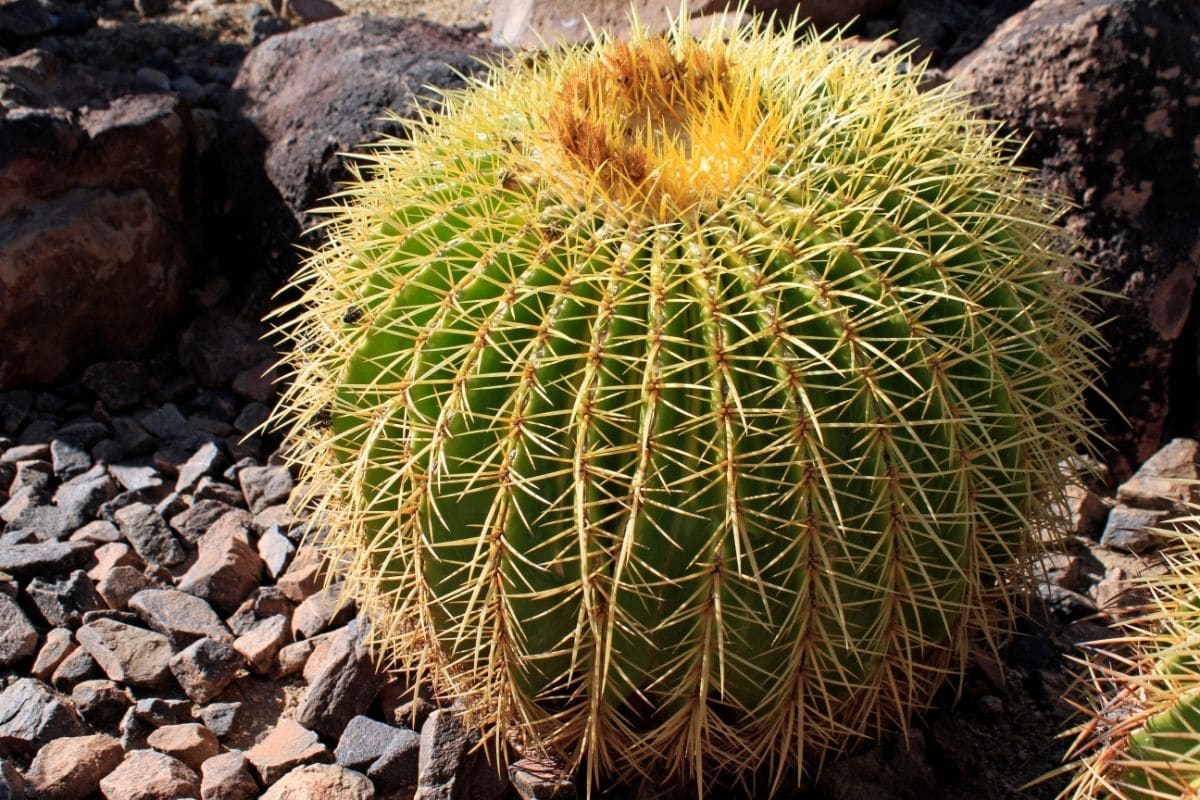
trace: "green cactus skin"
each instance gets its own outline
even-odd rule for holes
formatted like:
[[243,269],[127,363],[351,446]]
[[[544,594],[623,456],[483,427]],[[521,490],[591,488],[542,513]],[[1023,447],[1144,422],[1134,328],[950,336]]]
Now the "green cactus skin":
[[374,639],[385,662],[419,672],[467,705],[469,720],[500,742],[587,765],[590,778],[621,771],[685,780],[766,770],[778,786],[861,736],[904,724],[963,663],[971,637],[998,633],[996,609],[1029,551],[1060,473],[1055,466],[1089,439],[1081,394],[1093,382],[1095,333],[1082,316],[1089,289],[1062,277],[1078,271],[1052,221],[1059,207],[1011,163],[1011,145],[944,89],[920,95],[898,56],[872,54],[764,27],[692,40],[681,25],[666,39],[636,32],[631,44],[604,42],[499,69],[370,154],[330,215],[328,243],[294,279],[304,298],[282,311],[293,380],[280,409],[348,592],[373,619]]
[[[1122,637],[1095,644],[1098,655],[1091,661],[1093,679],[1088,688],[1094,712],[1076,731],[1077,736],[1068,756],[1073,779],[1060,796],[1077,800],[1112,798],[1119,800],[1158,800],[1195,798],[1200,787],[1200,602],[1200,514],[1174,521],[1181,531],[1156,531],[1173,542],[1166,554],[1168,569],[1141,582],[1153,599],[1148,612],[1123,624]],[[1115,667],[1104,665],[1109,650],[1128,651],[1131,647],[1135,655],[1121,658]]]

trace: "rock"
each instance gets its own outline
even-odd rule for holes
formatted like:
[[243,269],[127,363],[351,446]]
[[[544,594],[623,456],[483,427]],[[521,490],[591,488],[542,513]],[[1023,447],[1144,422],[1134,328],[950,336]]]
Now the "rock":
[[6,97],[6,114],[0,121],[0,139],[5,142],[5,157],[0,169],[0,274],[4,274],[5,302],[0,315],[0,337],[7,345],[0,356],[0,387],[51,381],[95,355],[131,352],[146,346],[181,304],[188,277],[186,231],[197,231],[186,189],[191,115],[172,93],[153,92],[129,78],[83,66],[62,63],[44,50],[32,49],[0,62],[0,93]]
[[[1197,411],[1190,402],[1197,380],[1191,343],[1197,315],[1192,313],[1200,251],[1192,208],[1200,189],[1200,164],[1193,149],[1200,132],[1200,105],[1187,99],[1200,96],[1200,6],[1185,0],[1151,3],[1134,0],[1039,0],[1001,24],[984,43],[950,70],[959,88],[972,92],[986,114],[1001,119],[1023,141],[1022,160],[1041,170],[1043,181],[1079,204],[1064,217],[1065,226],[1097,268],[1101,285],[1124,296],[1100,299],[1098,318],[1112,320],[1108,328],[1121,334],[1110,338],[1104,390],[1117,409],[1098,402],[1094,409],[1105,421],[1105,433],[1120,449],[1114,473],[1122,478],[1159,448],[1171,413],[1179,418],[1178,430],[1194,430]],[[1117,419],[1123,413],[1133,426]]]
[[17,40],[38,37],[53,31],[54,21],[48,10],[41,4],[32,0],[10,0],[0,6],[0,44],[15,44]]
[[1117,501],[1127,506],[1149,509],[1170,509],[1179,514],[1186,513],[1188,505],[1200,501],[1200,443],[1192,439],[1178,438],[1170,442],[1145,461],[1133,476],[1117,488]]
[[55,669],[50,679],[50,683],[58,690],[64,692],[71,692],[76,684],[86,680],[100,677],[101,673],[97,664],[90,654],[84,650],[77,648],[69,653]]
[[0,693],[0,752],[14,752],[25,755],[30,755],[53,739],[82,735],[86,733],[83,723],[74,711],[44,684],[32,678],[19,678]]
[[352,600],[339,601],[343,586],[339,583],[325,588],[305,599],[294,611],[291,620],[291,627],[294,638],[311,638],[327,628],[340,626],[348,622],[355,615],[355,606]]
[[533,759],[525,758],[514,762],[508,766],[508,773],[511,784],[522,800],[574,800],[576,793],[575,785],[570,775],[565,773],[555,765]]
[[51,460],[55,476],[64,481],[84,473],[92,467],[92,458],[86,448],[79,443],[63,439],[53,439],[50,444]]
[[183,562],[187,556],[182,545],[172,532],[164,519],[149,504],[137,502],[115,511],[114,519],[122,534],[146,563],[170,567]]
[[203,704],[215,699],[236,676],[245,663],[240,654],[228,643],[207,638],[201,638],[172,657],[169,663],[170,670],[187,695],[196,703]]
[[[216,312],[210,312],[195,319],[184,332],[180,340],[179,353],[180,362],[205,386],[226,386],[243,370],[253,365],[276,357],[269,344],[262,340],[267,328],[258,323]],[[261,164],[257,171],[261,172]]]
[[271,412],[263,403],[253,402],[246,404],[233,423],[233,427],[238,431],[244,434],[250,434],[266,422]]
[[[71,652],[76,649],[77,645],[70,630],[63,628],[54,628],[47,633],[44,644],[38,654],[30,671],[33,676],[43,681],[49,680],[54,671]],[[2,643],[5,631],[9,626],[3,619],[3,614],[0,610],[0,641]],[[0,609],[3,609],[3,600],[0,598]]]
[[118,464],[107,467],[109,471],[127,491],[140,491],[160,488],[163,484],[162,474],[152,466],[147,465],[135,466]]
[[247,512],[225,503],[213,500],[199,500],[186,510],[170,518],[170,526],[189,543],[198,543],[201,537],[219,520],[228,514],[234,515],[240,525],[246,528],[251,527],[252,519]]
[[232,505],[240,504],[244,502],[243,496],[240,490],[225,482],[208,477],[202,477],[197,484],[193,496],[195,500],[213,500]]
[[262,619],[245,633],[236,639],[233,644],[234,649],[244,657],[252,670],[259,675],[267,675],[271,673],[277,651],[290,641],[288,619],[282,615],[276,615],[266,619]]
[[133,686],[158,687],[168,682],[171,676],[169,664],[172,653],[170,641],[166,636],[112,620],[99,619],[82,626],[75,634],[82,648],[92,656],[110,679]]
[[313,648],[312,640],[304,640],[282,647],[277,654],[277,667],[273,677],[283,679],[303,671]]
[[391,728],[392,736],[386,747],[380,754],[367,768],[367,773],[381,792],[411,792],[417,786],[421,737],[416,731],[406,728]]
[[257,545],[257,551],[272,578],[279,578],[287,567],[295,550],[295,545],[282,533],[276,528],[272,527],[260,536]]
[[42,574],[54,574],[74,569],[83,565],[96,547],[94,543],[77,541],[75,542],[49,542],[0,546],[0,572],[4,572],[17,578],[27,578]]
[[178,759],[193,769],[199,771],[204,761],[218,753],[219,747],[216,736],[204,726],[196,723],[185,723],[160,727],[147,738],[147,743],[154,749]]
[[105,575],[96,589],[110,609],[122,611],[127,608],[130,599],[151,586],[149,579],[145,577],[141,570],[131,566],[122,565],[111,568]]
[[283,615],[290,619],[295,607],[276,586],[259,586],[250,596],[246,602],[253,602],[253,610],[255,615],[260,618],[265,618],[277,615]]
[[247,504],[253,513],[257,513],[272,505],[286,501],[293,487],[293,479],[287,467],[276,465],[261,467],[248,467],[238,472],[238,480]]
[[319,761],[328,761],[330,753],[319,741],[317,734],[291,719],[282,718],[267,736],[246,752],[246,758],[254,767],[263,784],[268,786],[274,783],[294,767]]
[[195,772],[176,758],[151,750],[134,750],[126,755],[121,764],[99,783],[105,800],[175,800],[179,798],[198,798],[201,780]]
[[90,365],[83,372],[80,382],[98,398],[109,412],[121,412],[129,410],[137,406],[148,392],[150,375],[144,365],[136,361],[105,361]]
[[[230,101],[223,110],[222,133],[209,155],[224,175],[223,195],[227,201],[223,229],[229,233],[230,252],[245,264],[267,263],[280,274],[290,274],[296,262],[295,244],[316,219],[307,213],[346,176],[346,165],[338,156],[395,129],[380,125],[379,118],[385,109],[412,116],[414,99],[432,96],[426,87],[451,88],[463,85],[460,75],[478,71],[488,50],[468,35],[421,20],[355,15],[310,25],[297,31],[271,37],[247,56],[238,74]],[[245,369],[266,359],[260,358],[244,365]]]
[[199,554],[196,562],[179,581],[179,588],[206,600],[215,608],[226,615],[235,611],[259,579],[263,564],[249,543],[250,531],[235,516],[227,515],[218,520],[209,531],[202,536],[199,542]]
[[37,648],[38,636],[36,631],[17,603],[6,595],[0,594],[0,668],[6,668],[34,654]]
[[53,580],[35,578],[26,586],[26,591],[43,618],[49,625],[73,628],[80,624],[82,615],[87,612],[105,608],[106,604],[97,592],[90,578],[81,570],[75,570],[66,577]]
[[233,750],[207,759],[202,765],[201,800],[253,800],[259,796],[259,789],[250,772],[247,760],[241,751]]
[[364,771],[386,751],[394,738],[400,734],[401,730],[365,716],[356,716],[350,720],[340,738],[334,753],[335,761],[339,766]]
[[268,359],[240,372],[234,379],[231,388],[240,395],[263,405],[270,405],[276,394],[276,386],[282,379],[282,374],[275,359]]
[[124,755],[119,741],[107,735],[92,735],[52,740],[40,749],[25,776],[28,793],[39,800],[77,800],[98,790],[101,780],[120,764]]
[[106,727],[118,721],[130,705],[131,700],[127,691],[108,679],[84,680],[77,684],[72,691],[72,701],[81,716],[95,727]]
[[238,702],[220,702],[193,709],[193,716],[197,718],[219,738],[223,738],[233,731],[237,716],[242,704]]
[[145,697],[137,701],[133,709],[135,716],[155,727],[177,724],[185,718],[189,704],[186,700],[169,699],[160,697]]
[[192,491],[202,477],[211,476],[219,473],[226,463],[226,458],[219,446],[212,442],[207,442],[198,449],[180,468],[174,491],[183,493]]
[[134,708],[128,708],[121,720],[118,727],[121,737],[122,745],[126,752],[137,749],[146,748],[145,739],[154,730],[154,726],[137,715]]
[[[115,525],[105,520],[93,520],[72,534],[69,541],[83,541],[101,545],[119,542],[120,534]],[[94,575],[89,575],[94,581],[98,578]]]
[[431,800],[444,797],[449,798],[453,796],[454,784],[459,773],[462,760],[468,745],[468,735],[460,714],[452,709],[440,708],[431,713],[421,728],[418,766],[417,789],[414,800]]
[[290,600],[299,604],[323,587],[323,565],[321,556],[315,548],[306,546],[300,548],[287,571],[277,581],[278,589]]
[[129,607],[151,628],[170,637],[178,648],[205,637],[225,642],[233,640],[230,632],[212,607],[202,599],[182,591],[170,589],[147,589],[134,596],[129,602]]
[[21,776],[8,760],[0,758],[0,800],[26,800],[24,782]]
[[339,737],[350,720],[366,711],[385,682],[385,678],[377,672],[369,653],[363,643],[359,622],[355,620],[332,637],[330,652],[310,685],[307,693],[295,713],[297,721],[331,738]]
[[95,581],[102,580],[109,571],[118,566],[130,566],[140,570],[144,563],[138,555],[125,542],[108,542],[100,545],[93,554],[94,564],[88,571],[88,576]]
[[1154,549],[1163,543],[1163,537],[1148,530],[1150,528],[1160,528],[1163,522],[1170,516],[1170,512],[1159,510],[1139,509],[1121,505],[1111,508],[1106,526],[1100,540],[1102,545],[1129,552],[1140,553]]
[[168,441],[178,438],[186,431],[187,420],[173,403],[166,403],[161,406],[157,406],[139,415],[136,419],[142,428],[152,435],[163,441]]
[[346,800],[374,800],[375,792],[371,781],[361,774],[333,765],[310,765],[293,770],[273,786],[262,796],[262,800],[322,800],[335,797]]

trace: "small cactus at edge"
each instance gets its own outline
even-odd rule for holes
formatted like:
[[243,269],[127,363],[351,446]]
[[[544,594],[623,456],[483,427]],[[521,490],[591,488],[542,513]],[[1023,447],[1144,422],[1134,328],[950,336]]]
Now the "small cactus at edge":
[[1166,573],[1143,578],[1139,588],[1151,595],[1151,602],[1145,613],[1123,623],[1120,638],[1091,644],[1089,693],[1092,706],[1087,721],[1075,730],[1076,737],[1068,753],[1073,779],[1060,797],[1081,800],[1168,800],[1200,797],[1200,513],[1176,521],[1184,530],[1174,532],[1160,531],[1174,543],[1166,553]]
[[347,593],[371,620],[374,644],[385,663],[417,672],[465,704],[467,720],[495,743],[587,766],[589,780],[618,772],[688,782],[716,775],[794,780],[858,738],[903,725],[965,661],[972,639],[1002,631],[1002,608],[1059,486],[1058,464],[1089,440],[1082,396],[1094,379],[1095,332],[1084,317],[1089,292],[1053,219],[1062,207],[1012,162],[1012,144],[944,87],[922,94],[902,59],[762,25],[692,38],[682,21],[666,36],[648,34],[516,59],[422,113],[405,139],[388,139],[357,158],[356,177],[328,209],[327,241],[293,280],[303,298],[280,311],[292,382],[278,411]]

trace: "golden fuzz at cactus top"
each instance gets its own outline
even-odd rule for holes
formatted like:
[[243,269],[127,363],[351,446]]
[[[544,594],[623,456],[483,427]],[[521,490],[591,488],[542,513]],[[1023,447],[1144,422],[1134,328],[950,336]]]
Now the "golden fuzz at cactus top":
[[358,176],[328,210],[328,241],[294,279],[304,297],[281,312],[293,379],[279,411],[349,594],[370,617],[379,655],[465,702],[469,721],[505,744],[587,765],[589,778],[617,772],[691,781],[722,773],[793,780],[857,738],[905,723],[964,662],[972,636],[996,637],[997,614],[1060,482],[1058,464],[1088,440],[1081,394],[1093,379],[1094,332],[1080,312],[1087,299],[1053,221],[1057,206],[1012,165],[1009,145],[944,90],[921,94],[895,54],[883,58],[763,27],[693,41],[681,25],[670,35],[561,51],[498,68],[413,124],[409,140],[389,140],[360,158]]

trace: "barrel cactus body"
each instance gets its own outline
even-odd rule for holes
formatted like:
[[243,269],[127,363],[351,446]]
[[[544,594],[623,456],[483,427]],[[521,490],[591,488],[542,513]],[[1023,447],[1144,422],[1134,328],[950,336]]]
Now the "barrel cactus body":
[[502,67],[414,123],[409,140],[387,142],[361,158],[358,178],[330,210],[329,240],[295,279],[303,295],[280,328],[291,341],[293,382],[282,406],[300,468],[315,491],[348,592],[370,616],[383,658],[431,676],[483,730],[602,773],[631,770],[694,779],[719,772],[797,775],[858,736],[905,722],[964,661],[970,637],[995,625],[993,612],[1055,487],[1056,465],[1086,438],[1080,396],[1092,379],[1092,331],[1079,312],[1088,291],[1062,277],[1075,268],[1051,222],[1057,207],[1012,165],[1009,144],[942,89],[921,95],[899,60],[762,28],[692,39],[681,24],[674,33],[557,52]]
[[1153,599],[1146,613],[1124,623],[1120,638],[1094,644],[1087,693],[1092,713],[1081,727],[1067,758],[1074,760],[1072,781],[1062,796],[1083,800],[1164,800],[1168,798],[1196,798],[1200,792],[1200,514],[1180,520],[1183,531],[1163,532],[1173,543],[1166,554],[1169,570],[1143,579],[1141,588]]

